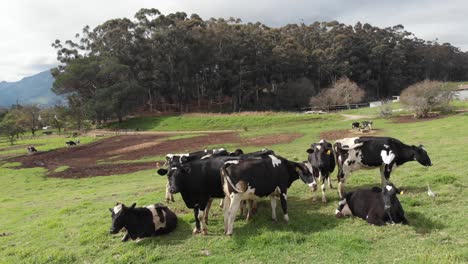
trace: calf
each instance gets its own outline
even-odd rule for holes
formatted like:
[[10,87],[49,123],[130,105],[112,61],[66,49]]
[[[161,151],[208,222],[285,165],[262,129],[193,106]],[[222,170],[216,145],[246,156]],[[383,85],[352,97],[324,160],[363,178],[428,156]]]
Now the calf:
[[334,146],[335,153],[338,166],[338,172],[339,190],[340,198],[343,198],[344,190],[344,185],[351,172],[361,169],[367,169],[380,168],[382,187],[388,183],[392,170],[401,165],[407,162],[415,160],[424,166],[432,166],[432,163],[426,151],[422,145],[418,146],[409,146],[394,138],[386,137],[356,137],[354,138],[346,138],[337,140]]
[[232,235],[234,220],[242,200],[253,199],[260,197],[270,196],[272,211],[272,219],[276,221],[276,201],[275,194],[279,194],[285,221],[289,221],[287,206],[287,190],[296,179],[301,178],[301,180],[312,188],[315,183],[315,179],[305,164],[289,161],[279,156],[269,154],[269,158],[236,160],[227,161],[221,168],[221,172],[224,192],[226,196],[223,210],[224,212],[224,226],[226,235]]
[[332,144],[322,139],[320,142],[311,144],[311,148],[307,149],[306,151],[308,154],[308,161],[312,169],[312,172],[315,178],[320,180],[318,181],[322,183],[321,187],[322,193],[322,202],[327,202],[325,194],[325,181],[327,181],[329,188],[332,188],[330,179],[329,175],[334,171],[335,165],[335,158],[333,154],[333,149]]
[[70,147],[71,146],[76,146],[77,144],[73,141],[69,141],[65,142],[66,146]]
[[350,216],[355,216],[365,220],[370,224],[381,226],[390,223],[392,224],[396,223],[409,224],[405,217],[403,209],[396,195],[401,192],[392,184],[387,184],[383,190],[377,187],[370,189],[361,189],[346,194],[344,199],[340,201],[336,214],[337,217]]
[[34,146],[29,146],[27,149],[27,150],[29,153],[33,153],[37,152],[37,151]]
[[372,128],[373,122],[371,121],[362,121],[361,125],[362,125],[360,129],[362,130],[367,129],[372,130]]
[[352,125],[352,129],[359,129],[360,127],[360,123],[358,122],[353,122]]
[[167,207],[162,204],[158,203],[144,207],[135,207],[136,203],[133,203],[130,207],[126,207],[124,204],[118,203],[113,209],[109,208],[112,215],[112,225],[110,231],[111,234],[116,234],[124,228],[128,231],[127,232],[122,239],[122,243],[126,241],[130,238],[133,240],[137,239],[139,240],[145,237],[155,236],[169,233],[175,229],[177,225],[177,218],[174,212],[173,212]]

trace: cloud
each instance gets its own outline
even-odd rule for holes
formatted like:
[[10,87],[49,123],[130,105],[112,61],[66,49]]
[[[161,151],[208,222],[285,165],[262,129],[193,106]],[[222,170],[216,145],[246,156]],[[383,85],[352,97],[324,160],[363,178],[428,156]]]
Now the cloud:
[[463,0],[446,1],[432,0],[397,0],[391,1],[357,0],[353,1],[339,0],[293,0],[289,1],[269,0],[240,0],[236,1],[226,0],[168,0],[164,1],[142,0],[79,0],[64,1],[60,0],[23,0],[21,1],[0,1],[0,30],[2,37],[0,44],[0,80],[14,81],[26,76],[45,70],[56,65],[56,52],[50,45],[56,39],[71,39],[86,25],[93,27],[111,18],[125,17],[132,18],[140,8],[157,8],[164,13],[183,11],[188,14],[197,13],[204,19],[224,17],[233,17],[240,18],[245,22],[261,22],[271,26],[280,26],[290,23],[304,23],[309,24],[315,21],[324,21],[337,20],[341,22],[354,25],[357,21],[366,22],[379,27],[387,27],[399,24],[403,24],[407,30],[414,33],[417,37],[429,40],[437,39],[441,42],[448,42],[468,51],[468,35],[464,34],[468,19],[468,3]]

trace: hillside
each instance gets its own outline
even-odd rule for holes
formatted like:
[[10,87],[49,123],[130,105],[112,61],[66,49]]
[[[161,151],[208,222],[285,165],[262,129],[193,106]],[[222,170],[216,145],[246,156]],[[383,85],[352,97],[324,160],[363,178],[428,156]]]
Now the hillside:
[[31,76],[27,77],[15,82],[0,82],[0,106],[8,107],[18,101],[21,104],[31,104],[50,105],[60,98],[54,94],[51,90],[54,79],[48,70]]

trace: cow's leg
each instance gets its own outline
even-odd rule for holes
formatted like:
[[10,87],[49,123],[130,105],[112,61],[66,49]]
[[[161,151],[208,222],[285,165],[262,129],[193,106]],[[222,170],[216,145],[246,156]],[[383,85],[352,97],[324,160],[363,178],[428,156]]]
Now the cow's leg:
[[327,178],[328,187],[331,189],[333,189],[331,181],[330,175],[328,175]]
[[233,194],[235,193],[231,194],[231,202],[229,210],[229,218],[228,229],[226,233],[226,235],[232,235],[235,218],[237,214],[237,212],[240,206],[240,203],[242,200],[241,194]]
[[322,184],[321,186],[322,196],[322,202],[326,203],[327,201],[325,194],[326,187],[325,182],[326,180],[324,176],[321,176],[321,180]]
[[169,182],[167,182],[166,187],[166,191],[165,196],[166,202],[170,202],[170,201],[174,202],[174,198],[172,193],[170,193],[169,188],[170,190],[170,186]]
[[369,224],[378,225],[376,226],[381,226],[385,225],[385,223],[381,217],[377,214],[372,211],[370,211],[367,216],[366,219],[366,220]]
[[286,187],[283,191],[282,189],[281,192],[280,199],[283,212],[285,222],[289,222],[288,210],[287,205],[287,190]]
[[[320,174],[316,168],[313,168],[313,172],[312,172],[315,179],[319,178],[318,179],[320,183],[321,180],[322,178],[321,172]],[[317,200],[317,193],[316,195],[317,188],[315,187],[313,188],[312,189],[312,200],[315,201]]]
[[229,217],[229,211],[231,204],[231,202],[230,195],[226,195],[224,199],[223,200],[223,208],[224,226],[224,234],[227,234],[228,229]]
[[247,206],[247,202],[248,201],[244,200],[242,202],[241,200],[240,207],[240,215],[244,217],[245,219],[247,216],[248,211]]
[[[207,203],[204,216],[205,216],[204,219],[206,224],[208,224],[209,216],[209,211],[210,211],[213,200],[213,198],[210,198]],[[222,200],[223,202],[223,199]]]
[[272,219],[273,221],[277,221],[276,210],[276,205],[277,203],[276,198],[274,194],[271,194],[270,196],[270,200],[272,212]]
[[195,227],[193,231],[193,234],[197,234],[200,233],[200,221],[198,217],[199,213],[199,209],[197,206],[193,209],[194,211],[195,223]]
[[210,203],[210,200],[213,201],[211,200],[213,199],[209,199],[205,204],[200,205],[198,216],[198,218],[201,224],[201,232],[203,235],[207,235],[207,224],[206,220],[207,216],[206,215],[206,211],[208,203]]
[[225,202],[223,198],[220,202],[219,206],[221,207],[219,208],[224,208],[224,202]]
[[128,232],[126,233],[125,234],[122,238],[121,241],[124,242],[129,241],[127,240],[131,237],[130,236]]

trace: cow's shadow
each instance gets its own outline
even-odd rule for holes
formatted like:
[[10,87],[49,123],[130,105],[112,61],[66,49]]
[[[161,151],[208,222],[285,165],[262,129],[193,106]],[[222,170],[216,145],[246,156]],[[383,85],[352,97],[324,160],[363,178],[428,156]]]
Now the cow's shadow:
[[427,217],[423,214],[419,212],[411,211],[407,212],[405,212],[405,215],[408,220],[409,224],[409,226],[413,228],[415,232],[421,234],[425,234],[430,233],[435,230],[443,229],[445,226],[440,222]]
[[263,199],[259,204],[259,211],[250,221],[246,222],[242,216],[238,216],[234,224],[233,234],[232,239],[239,244],[243,244],[246,239],[251,239],[255,237],[261,237],[266,231],[291,232],[296,233],[296,239],[302,240],[301,235],[305,235],[335,228],[341,222],[334,215],[332,211],[326,215],[316,209],[324,205],[319,201],[311,202],[311,198],[288,197],[288,214],[290,219],[289,223],[284,220],[280,202],[278,200],[276,209],[277,217],[276,222],[271,219],[271,209],[269,199]]

